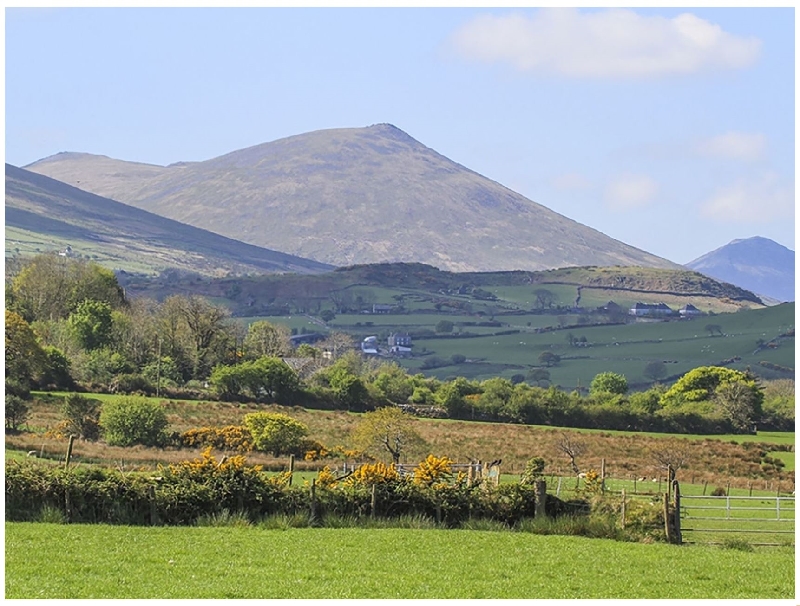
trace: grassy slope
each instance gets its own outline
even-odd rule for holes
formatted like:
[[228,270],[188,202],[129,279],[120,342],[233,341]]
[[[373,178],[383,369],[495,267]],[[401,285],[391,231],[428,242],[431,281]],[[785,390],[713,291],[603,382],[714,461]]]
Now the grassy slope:
[[608,540],[479,531],[327,529],[266,530],[249,528],[152,528],[6,523],[6,598],[302,598],[306,599],[455,598],[789,598],[794,597],[794,555],[792,549],[784,548],[749,553],[715,548],[617,543]]
[[164,218],[81,190],[32,172],[6,165],[6,224],[10,229],[6,234],[6,253],[18,251],[22,255],[63,248],[69,244],[75,253],[89,256],[110,267],[134,271],[157,271],[171,266],[217,276],[232,271],[262,272],[291,271],[303,273],[324,271],[332,268],[327,265],[246,244]]

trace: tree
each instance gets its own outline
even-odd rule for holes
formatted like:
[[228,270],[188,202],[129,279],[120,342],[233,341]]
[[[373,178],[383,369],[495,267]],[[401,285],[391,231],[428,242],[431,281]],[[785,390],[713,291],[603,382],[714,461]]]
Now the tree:
[[748,432],[752,429],[754,422],[761,418],[761,405],[763,398],[759,398],[757,392],[745,381],[736,380],[723,383],[715,390],[714,399],[725,416],[738,431]]
[[247,357],[254,359],[264,356],[277,357],[285,356],[291,351],[290,336],[290,331],[286,326],[274,324],[263,319],[250,324],[244,342],[244,349]]
[[320,347],[323,351],[327,351],[331,352],[332,358],[335,360],[349,351],[351,351],[355,348],[353,339],[350,335],[340,332],[331,332],[326,339],[320,343]]
[[716,324],[708,324],[704,326],[704,330],[708,332],[711,337],[716,333],[720,336],[723,336],[723,331],[721,326]]
[[625,395],[628,390],[628,383],[625,377],[621,374],[610,372],[604,372],[596,375],[592,381],[590,388],[590,395],[606,394]]
[[456,365],[466,362],[466,356],[462,354],[453,354],[451,357],[451,362]]
[[388,452],[394,464],[399,464],[401,455],[412,445],[422,441],[413,426],[413,418],[396,407],[390,406],[365,413],[361,421],[356,427],[352,436],[355,447],[363,451],[378,454],[382,452]]
[[5,317],[5,373],[6,385],[10,382],[18,384],[28,390],[32,381],[42,370],[46,361],[46,356],[29,324],[18,314],[12,311],[6,310]]
[[435,326],[435,333],[452,333],[454,326],[454,322],[447,320],[440,320]]
[[252,436],[255,449],[266,452],[272,452],[275,457],[282,454],[295,452],[299,447],[303,438],[309,434],[308,426],[283,413],[256,412],[245,415],[243,421]]
[[68,323],[80,346],[87,350],[93,350],[109,345],[112,329],[112,308],[108,303],[94,300],[83,300],[68,317]]
[[75,310],[79,303],[87,299],[108,303],[114,310],[126,305],[123,292],[113,272],[95,263],[77,259],[72,259],[53,254],[41,254],[28,261],[12,281],[13,302],[16,308],[28,321],[64,319]]
[[748,373],[724,367],[713,366],[697,367],[686,373],[668,390],[664,394],[661,401],[663,406],[679,406],[688,402],[714,402],[717,390],[724,384],[735,382],[740,382],[752,392],[754,410],[760,412],[763,401],[763,391],[755,378]]
[[364,410],[366,401],[368,397],[368,391],[364,383],[360,377],[353,373],[343,366],[331,368],[328,374],[328,380],[330,388],[338,404],[348,410]]
[[329,309],[325,309],[320,312],[319,316],[321,320],[327,323],[335,319],[336,315],[334,311]]
[[576,462],[577,458],[583,454],[585,450],[585,445],[581,441],[572,438],[566,434],[562,434],[561,438],[556,447],[569,458],[572,469],[576,476],[581,472]]
[[666,364],[662,361],[658,360],[659,361],[652,361],[647,364],[644,370],[644,376],[654,381],[657,381],[664,378],[668,372]]
[[126,396],[105,402],[102,406],[100,421],[104,438],[109,445],[122,446],[131,446],[135,444],[141,444],[145,446],[163,446],[167,440],[166,429],[168,425],[167,416],[162,406],[143,397]]
[[99,400],[87,398],[79,394],[71,394],[65,397],[61,412],[67,423],[66,431],[77,436],[82,439],[91,440],[98,439],[100,432],[100,422],[101,404]]
[[559,364],[561,360],[560,356],[552,352],[548,351],[544,351],[539,355],[538,359],[540,363],[548,367],[555,366]]
[[534,291],[535,301],[535,307],[538,309],[549,309],[553,306],[555,299],[554,295],[551,291],[541,288]]
[[24,400],[20,397],[10,393],[6,389],[5,400],[5,429],[13,431],[17,431],[22,424],[27,420],[30,409]]
[[651,455],[658,465],[662,468],[671,470],[670,482],[674,479],[678,471],[684,467],[690,459],[690,451],[685,444],[672,442],[667,445],[652,450]]
[[527,379],[532,382],[541,387],[545,386],[550,383],[550,372],[544,369],[538,368],[534,368],[529,371],[527,375]]
[[195,295],[187,297],[178,297],[178,309],[189,331],[193,348],[193,378],[198,379],[206,377],[213,365],[212,358],[215,347],[228,338],[227,330],[228,326],[227,320],[229,313],[226,309],[213,305],[201,297]]

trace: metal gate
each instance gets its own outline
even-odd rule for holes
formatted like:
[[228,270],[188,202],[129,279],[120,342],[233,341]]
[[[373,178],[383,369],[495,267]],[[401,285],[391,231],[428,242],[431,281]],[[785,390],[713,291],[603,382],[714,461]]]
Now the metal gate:
[[680,529],[684,543],[723,543],[727,540],[734,539],[743,540],[753,545],[783,545],[794,544],[795,522],[795,496],[699,496],[681,494],[680,499]]

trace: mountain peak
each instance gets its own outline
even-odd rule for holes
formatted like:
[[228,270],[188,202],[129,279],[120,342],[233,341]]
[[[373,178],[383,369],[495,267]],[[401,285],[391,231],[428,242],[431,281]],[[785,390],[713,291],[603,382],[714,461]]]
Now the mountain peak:
[[794,251],[768,238],[755,236],[747,239],[737,239],[688,263],[687,267],[716,279],[731,283],[761,295],[782,301],[795,301],[795,258]]
[[81,188],[158,214],[252,244],[340,266],[384,262],[419,262],[454,271],[535,270],[568,266],[618,265],[677,268],[673,263],[627,245],[557,213],[437,153],[392,124],[382,123],[365,127],[318,130],[235,151],[206,161],[155,169],[117,161],[104,163],[92,158],[76,158],[73,162],[43,163],[30,169],[69,183],[81,182]]

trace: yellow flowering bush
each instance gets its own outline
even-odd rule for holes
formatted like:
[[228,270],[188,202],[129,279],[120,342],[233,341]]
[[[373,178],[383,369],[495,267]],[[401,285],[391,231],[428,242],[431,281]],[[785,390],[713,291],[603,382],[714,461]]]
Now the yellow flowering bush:
[[337,485],[338,481],[336,474],[331,471],[330,467],[326,465],[322,470],[319,470],[316,480],[316,484],[323,487],[328,488],[333,488]]
[[598,472],[593,469],[589,469],[586,473],[584,480],[585,480],[585,489],[587,493],[594,494],[599,494],[602,489],[602,481]]
[[393,463],[388,466],[381,462],[377,462],[372,464],[364,464],[354,470],[354,472],[345,480],[349,484],[363,484],[368,485],[377,484],[381,484],[399,480],[400,477]]
[[216,449],[224,451],[245,452],[252,450],[253,446],[252,436],[247,428],[243,426],[227,426],[222,428],[214,427],[195,428],[188,430],[181,435],[181,442],[184,446],[193,447],[211,446]]
[[209,445],[201,454],[201,458],[169,465],[169,471],[174,476],[197,480],[234,473],[252,473],[259,474],[263,468],[259,465],[251,466],[246,465],[246,457],[242,455],[236,455],[229,457],[224,457],[219,462],[211,453],[213,448]]
[[448,480],[452,475],[452,467],[453,461],[446,456],[439,458],[431,454],[423,461],[414,469],[414,483],[428,486]]

